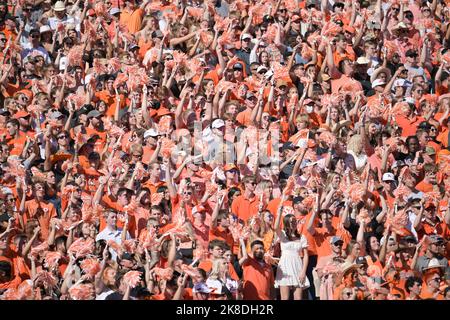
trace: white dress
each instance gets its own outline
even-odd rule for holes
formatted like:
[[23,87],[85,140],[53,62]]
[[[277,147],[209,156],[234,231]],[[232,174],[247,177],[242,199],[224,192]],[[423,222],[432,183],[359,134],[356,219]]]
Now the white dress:
[[291,286],[304,288],[308,288],[310,285],[308,278],[306,276],[303,284],[300,283],[299,279],[303,266],[303,262],[300,256],[300,251],[309,246],[306,239],[302,234],[300,239],[291,242],[286,236],[284,231],[282,231],[280,237],[281,251],[281,255],[276,274],[275,285],[276,289],[280,286]]

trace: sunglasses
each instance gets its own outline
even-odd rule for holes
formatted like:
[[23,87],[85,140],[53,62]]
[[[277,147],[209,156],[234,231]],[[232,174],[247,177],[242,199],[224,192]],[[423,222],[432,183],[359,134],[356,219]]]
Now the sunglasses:
[[59,138],[57,139],[64,139],[68,137],[65,135],[61,135],[57,137]]
[[38,38],[41,36],[38,34],[33,34],[29,36],[32,38]]
[[254,182],[247,182],[247,184],[255,185],[258,183]]
[[7,42],[7,39],[5,38],[1,38],[0,41],[5,42]]
[[439,277],[437,278],[432,278],[431,280],[438,282],[442,281],[441,280],[441,278]]
[[186,191],[182,193],[185,195],[192,195],[192,191]]
[[343,242],[338,242],[332,245],[335,245],[333,246],[342,247],[343,246]]
[[9,198],[5,200],[8,202],[13,202],[16,200],[13,198]]

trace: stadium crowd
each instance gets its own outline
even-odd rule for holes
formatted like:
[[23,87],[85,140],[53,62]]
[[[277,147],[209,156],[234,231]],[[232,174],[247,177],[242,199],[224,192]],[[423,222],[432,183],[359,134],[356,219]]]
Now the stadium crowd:
[[450,0],[342,0],[157,0],[0,0],[0,236],[0,300],[393,300],[450,299],[450,228],[450,93]]

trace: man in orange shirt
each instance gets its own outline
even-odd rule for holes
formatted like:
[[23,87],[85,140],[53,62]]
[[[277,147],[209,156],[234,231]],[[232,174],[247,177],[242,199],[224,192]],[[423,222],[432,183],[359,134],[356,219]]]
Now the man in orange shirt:
[[264,261],[264,244],[261,240],[256,240],[252,242],[250,247],[252,252],[252,257],[248,257],[248,256],[245,244],[241,238],[241,245],[243,257],[240,259],[239,263],[243,269],[243,300],[268,300],[275,299],[274,278],[272,266]]
[[19,211],[23,214],[19,219],[23,219],[23,226],[25,226],[27,221],[34,218],[34,219],[38,220],[41,229],[40,236],[41,241],[47,241],[49,234],[50,221],[57,216],[56,210],[52,203],[44,200],[45,193],[45,184],[41,182],[38,182],[33,185],[33,194],[34,198],[32,200],[26,201],[23,207],[21,206]]
[[10,155],[21,155],[24,146],[26,141],[26,134],[22,133],[19,129],[20,124],[18,120],[16,119],[10,119],[7,123],[6,127],[8,135],[5,140],[9,141],[6,143],[13,149],[10,151]]
[[425,193],[433,191],[435,187],[438,189],[437,182],[437,176],[436,178],[437,169],[435,165],[433,164],[426,164],[424,167],[425,175],[424,179],[419,183],[417,184],[416,189]]
[[[225,251],[229,250],[229,248],[225,242],[217,239],[210,241],[208,245],[208,249],[210,254],[210,258],[203,260],[199,263],[198,268],[203,270],[208,273],[211,271],[214,261],[218,259],[222,259]],[[228,262],[228,270],[231,278],[235,280],[240,280],[232,264]]]
[[149,0],[145,0],[138,8],[135,1],[136,0],[125,0],[125,8],[121,12],[120,17],[120,21],[119,19],[120,24],[125,25],[130,33],[133,34],[141,30],[142,26],[142,21],[145,13],[144,9],[150,2]]
[[232,205],[232,213],[236,215],[240,219],[246,222],[252,217],[257,214],[259,201],[256,196],[254,192],[256,187],[256,178],[253,176],[247,176],[243,178],[243,182],[245,189],[244,193],[233,200]]

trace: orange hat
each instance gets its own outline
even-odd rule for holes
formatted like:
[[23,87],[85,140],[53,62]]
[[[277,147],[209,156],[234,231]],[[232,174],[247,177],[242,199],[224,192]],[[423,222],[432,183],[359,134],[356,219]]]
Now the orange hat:
[[13,118],[17,119],[24,118],[29,116],[31,115],[27,112],[23,110],[18,111],[16,114],[14,114]]
[[231,163],[232,164],[226,164],[223,169],[225,172],[228,171],[235,170],[239,170],[237,166],[235,164]]
[[352,34],[354,34],[356,32],[355,28],[347,25],[344,26],[344,31],[346,31]]
[[27,96],[30,102],[32,100],[33,96],[33,94],[31,90],[23,89],[24,90],[17,91],[14,95],[14,97],[18,96],[19,94],[23,94]]

